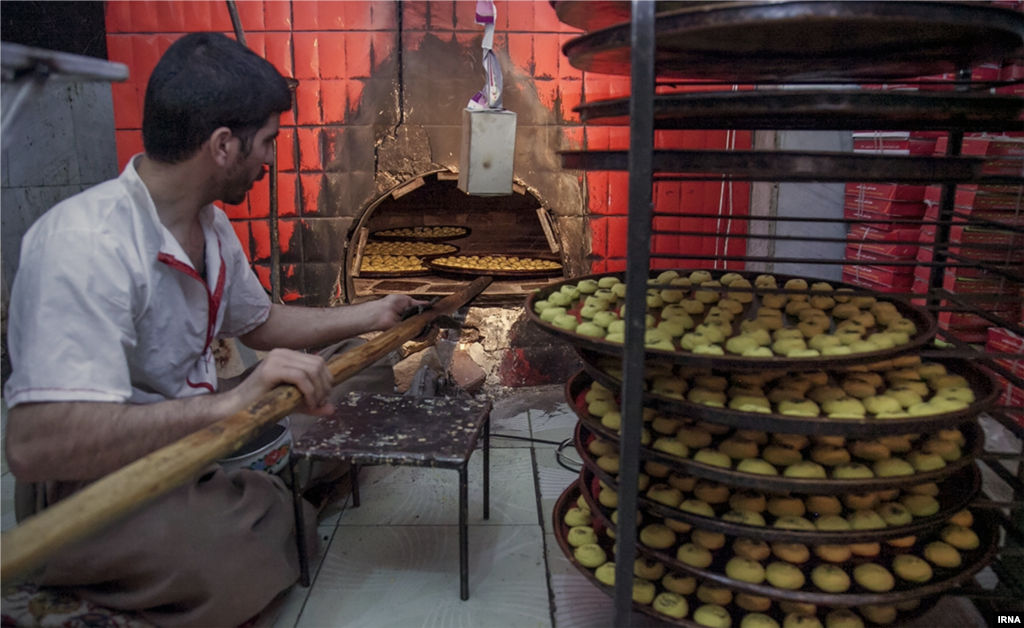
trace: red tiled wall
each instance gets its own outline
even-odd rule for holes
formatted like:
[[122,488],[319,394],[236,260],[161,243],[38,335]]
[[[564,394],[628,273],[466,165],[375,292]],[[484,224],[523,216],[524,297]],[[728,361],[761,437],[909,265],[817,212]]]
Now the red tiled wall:
[[[295,110],[282,116],[281,138],[278,143],[280,238],[282,261],[290,270],[282,273],[287,298],[299,299],[306,285],[314,285],[307,267],[314,241],[333,229],[343,238],[351,217],[341,220],[321,198],[347,129],[367,121],[354,119],[364,100],[374,87],[377,72],[394,57],[397,39],[396,4],[388,1],[240,0],[237,4],[249,47],[272,62],[285,75],[299,79]],[[548,117],[530,120],[528,112],[520,112],[520,125],[558,126],[563,148],[620,149],[628,147],[628,129],[620,127],[582,127],[572,108],[582,102],[629,95],[629,78],[584,73],[570,66],[560,47],[578,32],[560,23],[547,0],[497,2],[496,49],[505,64],[506,90],[522,83],[532,85]],[[169,44],[184,33],[209,30],[233,34],[225,2],[218,0],[137,0],[107,2],[107,40],[110,59],[128,64],[132,79],[113,86],[117,147],[121,168],[142,146],[140,126],[144,91],[150,72]],[[592,240],[590,259],[594,273],[624,268],[628,205],[627,173],[587,172],[580,177]],[[456,42],[478,55],[481,27],[474,23],[475,1],[404,1],[402,23],[405,51],[418,51],[426,36]],[[713,216],[731,211],[737,215],[746,215],[750,189],[744,184],[724,185],[719,182],[664,182],[654,188],[657,213],[688,212]],[[716,218],[687,219],[661,216],[655,229],[716,232],[720,237],[657,235],[652,245],[656,255],[684,251],[698,255],[743,255],[746,241],[725,235],[742,233],[747,223]],[[254,188],[244,204],[225,207],[264,284],[269,286],[269,190],[266,178]],[[655,145],[664,148],[726,148],[730,140],[738,150],[751,147],[749,131],[729,136],[723,131],[658,132]],[[678,261],[655,259],[657,267],[680,265]],[[714,262],[686,262],[688,266],[713,267]],[[372,163],[350,167],[364,172]]]

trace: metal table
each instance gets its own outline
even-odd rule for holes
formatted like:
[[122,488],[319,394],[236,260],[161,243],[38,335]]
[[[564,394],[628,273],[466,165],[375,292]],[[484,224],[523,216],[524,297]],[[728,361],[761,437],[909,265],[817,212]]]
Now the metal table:
[[[334,414],[322,418],[293,446],[290,459],[292,465],[297,457],[351,463],[354,467],[351,475],[354,506],[359,507],[358,468],[364,464],[384,464],[456,469],[459,473],[460,598],[466,601],[469,596],[468,573],[468,463],[482,432],[483,438],[483,519],[489,519],[489,468],[490,402],[439,397],[412,397],[355,393],[337,403]],[[308,586],[309,571],[303,534],[297,535],[303,586]],[[293,497],[296,506],[297,530],[304,529],[300,495],[293,485]]]

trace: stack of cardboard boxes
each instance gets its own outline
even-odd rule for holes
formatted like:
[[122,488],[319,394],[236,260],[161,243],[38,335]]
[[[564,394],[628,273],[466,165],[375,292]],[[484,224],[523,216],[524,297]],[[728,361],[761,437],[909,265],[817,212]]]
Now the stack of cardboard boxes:
[[[921,228],[920,245],[917,254],[918,261],[926,263],[933,261],[936,246],[945,249],[948,257],[942,283],[944,289],[1001,318],[1010,321],[1021,321],[1022,284],[997,271],[1019,276],[1024,267],[1024,205],[1021,186],[985,186],[965,185],[957,188],[954,200],[954,217],[947,242],[936,242],[936,225],[927,224]],[[1020,174],[1024,169],[1024,138],[969,136],[964,138],[962,154],[987,157],[985,171],[992,174]],[[973,312],[939,312],[940,326],[965,342],[986,343],[992,322]],[[941,186],[929,186],[925,192],[926,222],[938,220]],[[932,267],[921,265],[915,271],[913,293],[928,293]],[[944,137],[937,143],[936,151],[945,152],[946,141]],[[970,266],[978,261],[986,267]]]
[[[1021,357],[997,359],[998,363],[1017,377],[1024,378],[1024,338],[1013,333],[1006,329],[992,328],[987,333],[986,351],[990,353],[1003,353],[1016,354]],[[997,380],[1002,384],[1004,391],[999,403],[1011,408],[1008,414],[1022,426],[1024,426],[1024,389],[1012,385],[1006,378],[996,375]]]
[[[843,271],[843,281],[879,292],[892,293],[906,293],[911,290],[914,280],[914,266],[906,263],[917,258],[920,233],[920,219],[925,215],[926,206],[924,202],[925,186],[869,183],[848,183],[845,189],[844,218],[863,222],[853,222],[847,235],[846,260],[858,263],[845,265]],[[934,133],[880,132],[854,132],[854,152],[906,155],[913,154],[931,154],[939,137]]]

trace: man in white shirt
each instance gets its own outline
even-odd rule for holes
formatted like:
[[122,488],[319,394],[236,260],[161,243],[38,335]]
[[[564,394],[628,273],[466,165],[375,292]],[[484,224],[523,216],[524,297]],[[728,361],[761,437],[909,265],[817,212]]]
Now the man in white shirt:
[[[134,157],[119,177],[59,203],[27,232],[10,306],[9,339],[13,373],[4,391],[10,410],[6,437],[9,466],[21,483],[37,483],[39,509],[151,452],[248,407],[280,383],[296,385],[303,393],[306,414],[330,413],[331,378],[321,357],[297,352],[396,324],[403,309],[418,302],[400,295],[354,306],[320,309],[273,305],[251,270],[227,217],[212,202],[240,203],[271,161],[281,113],[291,107],[291,94],[283,77],[267,62],[224,35],[196,33],[177,40],[158,63],[147,86],[143,124],[145,153]],[[244,470],[230,475],[213,464],[196,479],[50,561],[40,583],[75,587],[82,596],[115,608],[137,610],[159,625],[233,626],[254,615],[298,576],[291,497],[280,478]],[[248,347],[271,352],[237,387],[219,392],[210,344],[218,337],[239,337]],[[315,544],[315,528],[303,532]]]

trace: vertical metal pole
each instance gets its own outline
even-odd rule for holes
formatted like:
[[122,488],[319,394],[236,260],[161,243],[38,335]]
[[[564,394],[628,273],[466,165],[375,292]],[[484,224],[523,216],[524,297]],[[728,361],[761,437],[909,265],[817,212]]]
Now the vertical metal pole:
[[269,232],[271,252],[271,297],[273,303],[281,303],[280,254],[279,230],[278,217],[278,176],[277,153],[277,139],[273,145],[273,162],[270,167],[269,192],[270,199],[269,220]]
[[[269,191],[270,199],[269,231],[271,254],[271,275],[270,279],[272,303],[281,303],[280,260],[280,252],[278,216],[278,193],[277,143],[275,139],[273,150],[273,162],[270,167]],[[245,35],[238,12],[235,0],[226,0],[227,6],[237,41],[247,47]]]
[[236,36],[236,40],[244,46],[247,46],[244,33],[236,5],[235,0],[226,0],[227,6]]
[[295,467],[295,452],[289,452],[288,465],[290,475],[294,517],[296,526],[295,532],[298,552],[300,571],[299,584],[303,587],[310,587],[310,573],[308,555],[308,550],[306,543],[304,508],[303,501],[300,495],[298,484],[298,478]]
[[[933,248],[934,261],[943,264],[947,263],[948,257],[943,247],[949,244],[949,239],[951,227],[950,223],[953,217],[956,187],[954,183],[942,182],[938,219],[939,223],[936,227]],[[946,153],[947,158],[960,156],[962,149],[964,133],[962,128],[953,128],[948,133],[948,145]],[[930,294],[934,295],[943,285],[943,277],[946,266],[936,265],[931,268]],[[966,91],[971,77],[970,69],[959,70],[957,79],[958,85],[957,91]],[[940,305],[940,299],[930,298],[929,303],[933,305]]]
[[629,166],[629,210],[627,247],[625,340],[623,350],[622,423],[620,446],[617,540],[614,605],[615,611],[614,626],[622,628],[629,628],[632,610],[633,564],[635,560],[637,495],[639,471],[639,451],[642,428],[642,390],[644,371],[644,344],[647,285],[649,270],[652,229],[652,184],[654,61],[654,1],[632,0],[631,46],[632,55],[630,116],[631,124]]

